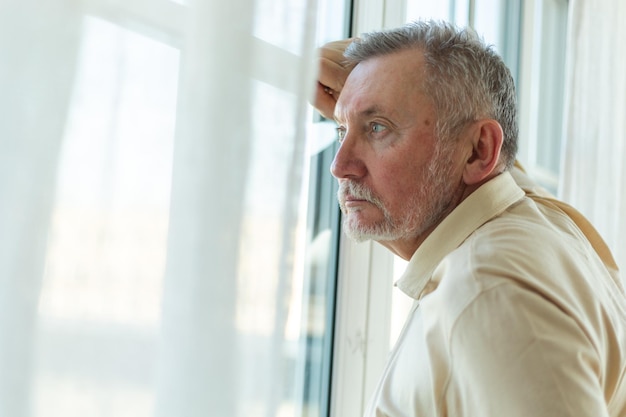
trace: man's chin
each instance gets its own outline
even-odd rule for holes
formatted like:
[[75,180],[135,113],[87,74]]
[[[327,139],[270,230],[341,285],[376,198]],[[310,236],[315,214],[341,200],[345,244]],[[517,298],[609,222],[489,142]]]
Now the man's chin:
[[390,241],[396,239],[396,235],[389,230],[382,227],[373,227],[367,228],[360,225],[354,225],[347,221],[344,221],[343,229],[346,235],[355,242],[359,243],[371,240],[382,242],[383,241]]
[[361,243],[367,241],[385,242],[398,240],[396,236],[388,234],[384,234],[364,232],[343,229],[349,238],[357,243]]
[[345,230],[346,235],[353,241],[357,243],[363,243],[363,242],[371,240],[370,238],[359,233],[355,233],[352,231]]

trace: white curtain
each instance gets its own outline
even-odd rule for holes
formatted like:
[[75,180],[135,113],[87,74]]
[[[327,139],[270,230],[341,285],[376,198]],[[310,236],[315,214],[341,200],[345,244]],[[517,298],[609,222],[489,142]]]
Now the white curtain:
[[315,27],[315,0],[170,1],[166,0],[0,0],[0,417],[295,416],[301,407],[302,363],[299,328],[302,226],[301,205],[307,106],[306,97],[312,86],[311,62]]
[[618,265],[623,272],[626,267],[626,24],[626,2],[619,0],[570,0],[565,116],[561,184],[562,197],[586,215],[596,227],[614,253]]

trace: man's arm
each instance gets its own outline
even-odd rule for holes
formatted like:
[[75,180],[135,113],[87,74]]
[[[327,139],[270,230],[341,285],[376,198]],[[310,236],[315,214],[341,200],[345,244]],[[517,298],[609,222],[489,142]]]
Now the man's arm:
[[353,40],[353,39],[340,40],[328,43],[319,48],[318,53],[318,81],[313,104],[316,109],[326,118],[333,119],[334,110],[338,98],[348,76],[353,68],[353,66],[347,63],[343,55],[346,48]]
[[505,284],[485,292],[468,307],[456,323],[451,338],[450,352],[453,365],[453,371],[446,395],[448,404],[460,406],[458,410],[450,410],[452,415],[464,416],[551,417],[564,416],[589,416],[600,417],[609,416],[600,382],[603,377],[597,351],[589,337],[574,319],[540,295],[521,287]]

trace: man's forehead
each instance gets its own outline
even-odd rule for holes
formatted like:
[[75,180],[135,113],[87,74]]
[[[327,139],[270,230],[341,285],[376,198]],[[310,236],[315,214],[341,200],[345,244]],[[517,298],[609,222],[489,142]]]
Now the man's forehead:
[[339,97],[335,110],[335,119],[339,120],[348,116],[370,116],[384,112],[385,107],[381,100],[390,86],[389,81],[385,79],[385,74],[383,70],[385,63],[380,57],[375,57],[358,63],[347,78],[342,91]]
[[390,116],[400,103],[408,104],[407,100],[414,100],[416,93],[421,90],[419,86],[420,82],[416,62],[412,62],[408,65],[402,65],[407,63],[390,55],[386,55],[365,60],[356,66],[348,77],[336,104],[334,117],[337,121],[344,120],[348,117],[370,117],[376,115],[383,115]]

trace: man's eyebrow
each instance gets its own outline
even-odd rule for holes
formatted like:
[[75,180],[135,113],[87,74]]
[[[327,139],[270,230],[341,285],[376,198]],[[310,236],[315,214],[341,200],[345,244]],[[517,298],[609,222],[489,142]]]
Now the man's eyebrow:
[[360,115],[365,116],[371,116],[379,114],[384,113],[384,109],[377,105],[374,105],[370,107],[360,112],[359,111]]
[[[376,104],[375,104],[365,109],[358,112],[357,111],[357,116],[362,117],[369,117],[383,113],[384,113],[384,109],[378,105]],[[339,113],[336,112],[333,117],[336,122],[339,123],[341,119]],[[344,114],[347,112],[343,112]]]

